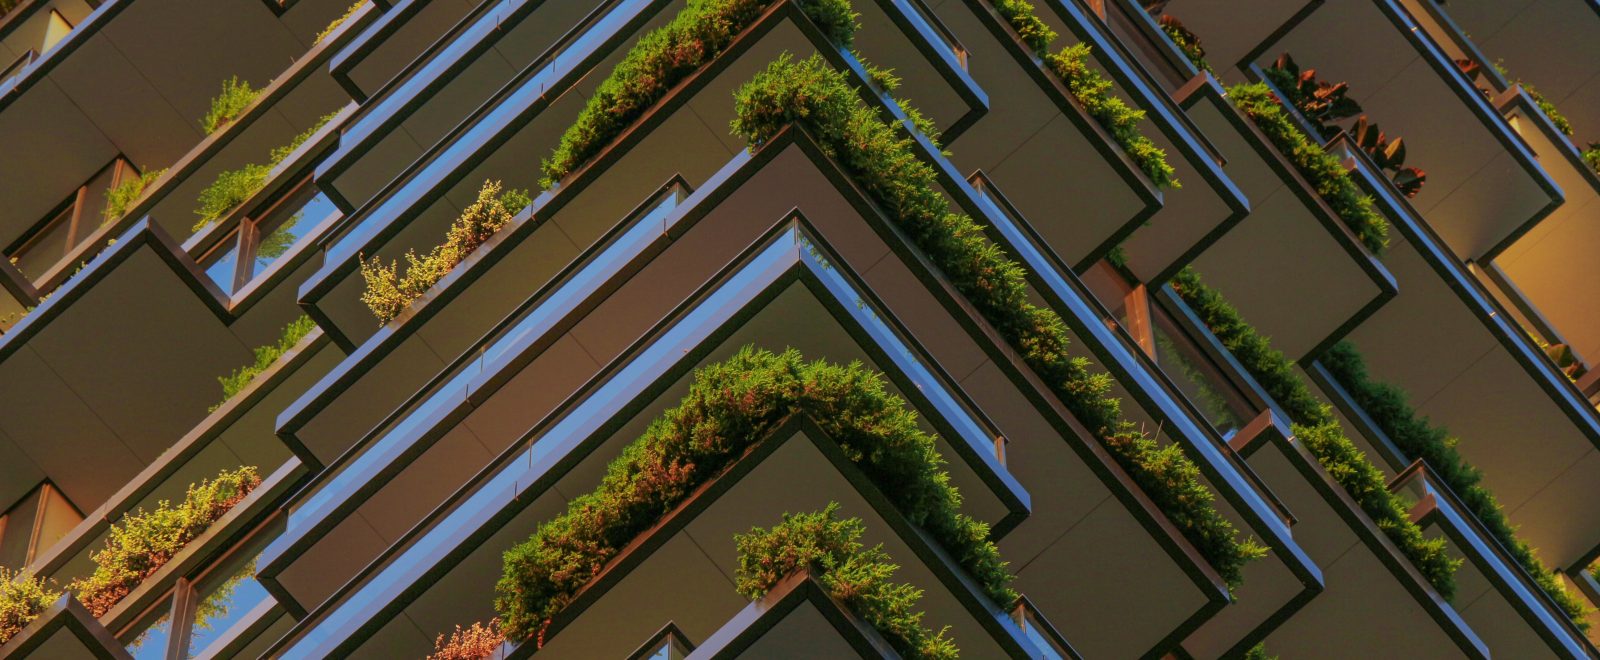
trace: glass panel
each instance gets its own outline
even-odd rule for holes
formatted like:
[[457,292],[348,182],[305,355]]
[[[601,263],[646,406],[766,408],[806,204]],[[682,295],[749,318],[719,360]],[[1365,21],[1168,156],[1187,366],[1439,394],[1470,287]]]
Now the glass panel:
[[260,551],[252,549],[247,553],[241,553],[239,557],[249,557],[243,561],[236,560],[219,566],[198,583],[195,593],[195,608],[187,657],[195,657],[222,636],[254,608],[268,598],[268,593],[255,578],[255,560]]
[[172,601],[170,595],[157,605],[122,638],[128,652],[135,660],[162,660],[166,655],[170,638],[171,608]]
[[251,271],[252,276],[260,274],[288,252],[289,248],[312,228],[331,215],[339,211],[327,196],[308,184],[305,192],[310,193],[308,198],[302,200],[300,195],[277,207],[272,214],[260,221],[260,226],[266,228],[256,249]]
[[213,279],[224,292],[229,294],[233,293],[236,280],[236,275],[238,252],[238,232],[234,231],[226,238],[209,254],[202,261],[202,266],[206,269],[206,273]]
[[1231,437],[1245,424],[1229,405],[1225,384],[1213,379],[1203,359],[1165,330],[1160,323],[1155,323],[1153,327],[1158,362],[1174,383],[1226,440]]
[[50,220],[49,224],[35,235],[30,242],[11,257],[12,262],[29,280],[36,280],[41,277],[64,256],[68,248],[72,219],[76,206],[70,203]]
[[1023,631],[1028,640],[1041,651],[1041,657],[1051,660],[1063,660],[1068,656],[1063,649],[1059,647],[1053,636],[1053,632],[1047,632],[1044,624],[1039,621],[1030,607],[1025,604],[1020,604],[1012,611],[1012,619]]

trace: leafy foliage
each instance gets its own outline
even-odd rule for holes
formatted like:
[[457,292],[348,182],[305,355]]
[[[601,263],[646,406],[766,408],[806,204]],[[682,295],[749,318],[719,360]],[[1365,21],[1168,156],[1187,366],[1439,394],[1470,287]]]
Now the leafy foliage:
[[314,37],[314,44],[319,44],[332,34],[359,9],[367,0],[358,0],[347,8],[346,12],[331,22],[321,31]]
[[[542,162],[541,187],[547,190],[591,158],[679,82],[723,51],[740,31],[752,24],[770,4],[770,0],[691,0],[669,23],[643,36],[589,98],[574,124],[565,131],[556,150]],[[800,5],[806,15],[837,45],[850,47],[857,25],[849,0],[803,0]]]
[[1595,172],[1600,173],[1600,142],[1590,142],[1581,154],[1584,161]]
[[1530,84],[1518,82],[1529,95],[1540,109],[1548,118],[1558,131],[1565,135],[1570,136],[1574,135],[1574,129],[1570,122],[1558,109],[1555,105],[1540,93]]
[[443,633],[436,637],[434,652],[428,656],[426,660],[477,660],[493,657],[506,639],[501,631],[499,619],[495,618],[486,625],[480,622],[473,623],[471,627],[464,629],[457,625],[447,641]]
[[934,633],[922,624],[923,613],[915,609],[923,591],[911,585],[890,581],[898,569],[881,544],[867,549],[859,540],[865,529],[860,518],[836,519],[838,504],[833,502],[821,512],[783,516],[782,522],[769,529],[756,528],[735,537],[739,564],[735,582],[739,594],[758,600],[791,573],[815,567],[826,590],[879,632],[902,657],[953,660],[960,656],[954,642],[946,636],[947,628]]
[[102,212],[103,224],[113,221],[123,216],[128,210],[142,195],[145,189],[167,171],[165,168],[146,172],[137,177],[129,179],[106,191],[106,205]]
[[1317,399],[1294,370],[1294,364],[1257,332],[1217,291],[1204,284],[1193,268],[1186,268],[1172,279],[1173,287],[1216,336],[1290,418],[1295,436],[1403,553],[1444,598],[1450,599],[1455,591],[1454,572],[1461,562],[1450,557],[1443,539],[1427,539],[1410,517],[1400,497],[1389,491],[1383,474],[1344,433],[1329,406]]
[[254,89],[248,81],[242,80],[236,76],[232,76],[223,82],[221,92],[211,100],[210,109],[200,122],[205,135],[210,135],[235,119],[259,97],[261,90]]
[[297,344],[316,327],[315,321],[302,314],[284,327],[281,338],[276,342],[253,349],[254,362],[236,369],[228,375],[217,378],[224,392],[223,400],[208,410],[214,411],[242,391],[257,377]]
[[1404,391],[1392,385],[1372,380],[1358,351],[1349,342],[1340,342],[1331,348],[1321,361],[1398,448],[1408,456],[1422,459],[1433,473],[1442,479],[1505,548],[1575,624],[1586,630],[1588,609],[1579,598],[1567,591],[1560,579],[1539,560],[1535,551],[1519,538],[1493,494],[1481,484],[1482,472],[1467,462],[1456,449],[1458,442],[1445,428],[1434,425],[1411,406]]
[[1139,125],[1146,117],[1146,112],[1131,107],[1112,93],[1113,84],[1087,63],[1093,49],[1087,44],[1079,43],[1052,54],[1049,49],[1056,36],[1055,32],[1034,13],[1034,6],[1023,0],[997,0],[995,9],[1019,35],[1023,41],[1065,84],[1087,113],[1106,129],[1158,188],[1181,188],[1181,183],[1177,180],[1164,152],[1139,130]]
[[420,258],[409,249],[404,256],[407,264],[404,274],[400,274],[398,261],[385,266],[380,257],[363,260],[359,268],[367,286],[361,298],[382,324],[392,320],[511,220],[519,212],[532,201],[525,191],[513,190],[503,192],[499,181],[486,181],[480,190],[476,201],[465,209],[448,230],[445,243],[434,247],[429,253]]
[[1227,90],[1230,99],[1294,165],[1342,220],[1370,250],[1380,255],[1387,246],[1388,221],[1374,210],[1372,197],[1364,194],[1349,175],[1338,158],[1315,143],[1291,121],[1266,84],[1237,84]]
[[1244,656],[1245,660],[1277,660],[1278,656],[1269,656],[1264,643],[1259,643],[1248,650]]
[[44,580],[25,571],[13,571],[0,566],[0,645],[14,636],[51,606],[63,593],[59,590],[52,590],[47,587]]
[[1351,135],[1358,147],[1368,154],[1379,168],[1389,173],[1391,181],[1400,192],[1409,198],[1414,198],[1420,191],[1426,181],[1426,173],[1421,169],[1404,165],[1406,152],[1402,138],[1396,138],[1391,141],[1375,124],[1369,124],[1367,116],[1363,115],[1357,121],[1352,129]]
[[261,479],[254,467],[246,466],[233,471],[223,471],[214,479],[190,486],[184,501],[175,508],[163,499],[154,511],[136,510],[111,527],[106,547],[91,555],[97,568],[89,577],[72,581],[69,586],[92,614],[98,618],[109,611],[145,579],[163,566],[190,542],[199,536],[260,484]]
[[967,215],[953,212],[939,187],[934,169],[915,155],[910,139],[864,104],[844,76],[815,56],[802,61],[780,58],[737,92],[734,131],[758,148],[792,122],[808,128],[824,148],[944,272],[953,284],[1011,345],[1110,452],[1230,585],[1238,585],[1244,563],[1265,554],[1265,549],[1251,541],[1238,541],[1232,524],[1215,510],[1212,493],[1199,481],[1198,470],[1175,443],[1163,446],[1121,416],[1119,400],[1108,395],[1113,382],[1108,374],[1092,371],[1089,360],[1068,355],[1069,335],[1063,320],[1053,311],[1029,303],[1024,269],[985,237],[982,228]]
[[1185,27],[1177,18],[1167,14],[1163,14],[1157,19],[1158,25],[1162,31],[1168,35],[1188,61],[1201,71],[1211,73],[1215,72],[1205,59],[1205,51],[1201,44],[1199,37]]
[[215,181],[200,193],[196,213],[199,218],[191,231],[198,232],[218,220],[262,189],[272,171],[337,115],[336,111],[320,118],[315,124],[296,136],[288,143],[272,149],[266,164],[248,164],[241,168],[220,173]]
[[1146,112],[1128,106],[1122,99],[1110,93],[1113,84],[1087,63],[1092,50],[1088,44],[1079,43],[1047,56],[1045,60],[1051,68],[1066,84],[1088,113],[1112,135],[1158,188],[1181,188],[1181,184],[1174,176],[1174,170],[1166,160],[1165,152],[1139,130],[1139,125],[1146,117]]
[[1342,82],[1336,84],[1318,80],[1315,69],[1300,69],[1289,53],[1283,53],[1272,65],[1264,70],[1265,76],[1303,116],[1317,126],[1322,133],[1321,138],[1326,139],[1337,133],[1338,129],[1332,122],[1358,115],[1362,112],[1360,105],[1348,96],[1348,83]]
[[792,415],[809,415],[912,523],[927,531],[997,603],[1009,604],[1018,597],[1008,586],[1012,578],[989,536],[988,526],[960,512],[962,498],[945,471],[933,437],[918,428],[916,415],[901,398],[886,391],[882,377],[855,362],[845,367],[820,361],[806,363],[795,350],[777,354],[745,347],[730,359],[698,369],[682,402],[659,417],[611,463],[598,489],[571,500],[565,513],[540,525],[532,538],[506,552],[496,605],[507,637],[518,639],[541,635],[550,618],[567,605],[575,593],[631,541]]

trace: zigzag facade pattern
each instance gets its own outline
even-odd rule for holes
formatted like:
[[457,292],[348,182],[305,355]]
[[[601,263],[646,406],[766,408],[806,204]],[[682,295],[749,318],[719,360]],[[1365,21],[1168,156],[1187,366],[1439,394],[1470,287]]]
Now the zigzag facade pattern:
[[1587,0],[1235,0],[31,0],[0,1],[0,658],[113,658],[1352,657],[1600,657],[1600,260],[1600,7]]

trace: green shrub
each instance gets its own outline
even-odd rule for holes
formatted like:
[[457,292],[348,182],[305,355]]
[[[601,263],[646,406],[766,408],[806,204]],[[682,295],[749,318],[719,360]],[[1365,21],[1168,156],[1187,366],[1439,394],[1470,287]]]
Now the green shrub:
[[1584,161],[1589,167],[1597,173],[1600,173],[1600,142],[1590,142],[1581,154]]
[[200,122],[205,135],[210,135],[236,118],[259,97],[261,90],[254,89],[247,81],[243,81],[236,76],[232,76],[223,82],[221,92],[211,100],[209,111]]
[[[771,4],[771,0],[691,0],[669,23],[643,36],[596,89],[574,123],[564,133],[556,150],[541,165],[543,176],[539,184],[547,190],[601,150],[670,89],[720,53]],[[849,0],[804,0],[799,4],[807,16],[836,44],[850,47],[857,24]]]
[[106,205],[102,212],[103,219],[102,225],[121,218],[136,201],[140,198],[147,187],[168,170],[161,169],[146,172],[137,177],[129,179],[106,191]]
[[1574,135],[1574,130],[1569,120],[1558,110],[1556,106],[1541,94],[1530,84],[1518,82],[1534,101],[1537,106],[1548,118],[1558,131],[1565,135],[1570,136]]
[[1008,585],[1012,578],[989,536],[988,526],[960,512],[962,498],[945,471],[933,437],[919,429],[916,415],[900,397],[887,392],[882,377],[855,362],[845,367],[820,361],[806,363],[795,350],[777,354],[745,347],[729,359],[697,370],[688,392],[678,405],[662,414],[611,463],[598,489],[571,500],[565,513],[540,525],[532,538],[504,553],[504,574],[497,586],[496,607],[508,637],[520,640],[542,634],[543,628],[607,562],[678,504],[793,415],[807,415],[816,421],[909,521],[927,531],[999,606],[1010,605],[1018,596]]
[[158,570],[189,543],[202,534],[261,483],[255,467],[242,467],[233,471],[223,471],[214,479],[190,486],[184,501],[175,508],[163,499],[154,511],[137,510],[110,527],[107,546],[91,555],[96,568],[89,577],[72,581],[69,587],[95,617],[103,616],[146,578]]
[[1197,35],[1190,31],[1175,17],[1164,14],[1158,18],[1158,24],[1160,28],[1174,43],[1189,62],[1197,69],[1203,72],[1215,73],[1205,58],[1205,51]]
[[1235,85],[1227,89],[1228,97],[1294,165],[1338,216],[1373,253],[1381,254],[1388,245],[1388,221],[1373,209],[1373,198],[1362,193],[1359,187],[1351,178],[1338,157],[1324,150],[1295,125],[1265,83]]
[[525,191],[512,190],[502,193],[500,181],[486,181],[480,190],[476,202],[464,210],[448,231],[445,243],[435,247],[426,255],[420,258],[411,250],[404,254],[407,266],[403,275],[399,273],[399,262],[390,262],[386,267],[380,257],[362,261],[359,269],[367,286],[360,298],[378,318],[381,325],[393,319],[511,220],[514,216],[532,201]]
[[1277,660],[1277,656],[1273,656],[1269,655],[1263,643],[1259,643],[1248,650],[1245,656],[1245,660]]
[[1294,363],[1274,348],[1217,291],[1204,284],[1193,268],[1185,268],[1171,281],[1174,288],[1221,342],[1291,419],[1294,435],[1408,558],[1445,599],[1454,596],[1454,572],[1461,562],[1449,556],[1443,539],[1427,539],[1411,519],[1400,497],[1389,491],[1383,474],[1344,433],[1330,407],[1316,398],[1294,370]]
[[1158,188],[1181,188],[1181,184],[1174,176],[1174,170],[1167,162],[1165,153],[1139,131],[1139,125],[1146,117],[1146,112],[1130,107],[1120,98],[1111,93],[1113,84],[1087,63],[1092,50],[1089,44],[1079,43],[1052,54],[1048,51],[1057,34],[1034,14],[1033,6],[1023,0],[999,0],[995,5],[997,12],[1008,21],[1024,42],[1065,84],[1087,113],[1106,129]]
[[208,411],[214,411],[247,387],[251,382],[297,344],[317,326],[308,316],[302,315],[292,321],[284,327],[280,339],[274,343],[253,348],[254,362],[236,369],[228,375],[217,378],[224,392],[222,401],[212,406]]
[[1407,394],[1398,387],[1372,380],[1358,351],[1349,342],[1340,342],[1331,348],[1320,360],[1346,389],[1354,400],[1406,456],[1424,460],[1432,472],[1444,481],[1482,523],[1578,627],[1588,630],[1586,618],[1590,611],[1578,597],[1568,592],[1560,579],[1539,560],[1535,551],[1519,538],[1493,494],[1481,484],[1482,472],[1467,462],[1456,449],[1458,442],[1446,429],[1432,424],[1409,404]]
[[1174,443],[1163,447],[1137,426],[1121,418],[1120,401],[1108,395],[1113,381],[1107,373],[1091,371],[1089,360],[1068,355],[1069,335],[1063,320],[1053,311],[1029,303],[1024,269],[984,236],[983,229],[967,215],[953,212],[940,189],[934,169],[915,155],[909,138],[864,104],[844,76],[815,56],[797,63],[784,56],[737,91],[734,132],[758,148],[789,124],[801,123],[925,253],[1096,437],[1229,584],[1238,586],[1245,562],[1264,555],[1266,550],[1250,540],[1238,541],[1233,525],[1215,510],[1212,494],[1200,480],[1197,468]]
[[345,13],[331,22],[320,32],[314,37],[314,44],[320,44],[335,31],[357,11],[367,0],[358,0],[348,7]]
[[734,538],[740,562],[735,579],[738,593],[754,600],[763,597],[786,576],[815,567],[826,590],[884,636],[901,657],[954,660],[960,655],[953,641],[945,636],[948,628],[935,632],[922,625],[923,612],[915,609],[923,591],[911,585],[890,581],[898,568],[881,545],[865,548],[860,540],[865,528],[860,518],[836,519],[837,503],[833,503],[818,513],[784,515],[781,523],[769,529],[755,528]]
[[44,580],[25,571],[13,571],[0,566],[0,644],[4,644],[40,615],[60,598],[62,591],[48,589]]
[[337,115],[337,110],[320,118],[315,124],[293,138],[289,143],[272,149],[266,164],[248,164],[241,168],[220,173],[215,181],[200,193],[196,213],[199,218],[191,231],[198,232],[220,219],[233,209],[261,190],[273,170]]

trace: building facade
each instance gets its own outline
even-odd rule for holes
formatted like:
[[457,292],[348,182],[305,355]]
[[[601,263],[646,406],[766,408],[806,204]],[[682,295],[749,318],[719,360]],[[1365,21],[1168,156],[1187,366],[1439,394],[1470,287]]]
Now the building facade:
[[1600,95],[1600,6],[1589,0],[359,0],[0,0],[0,449],[0,658],[188,658],[1171,657],[1600,657],[1600,367]]

